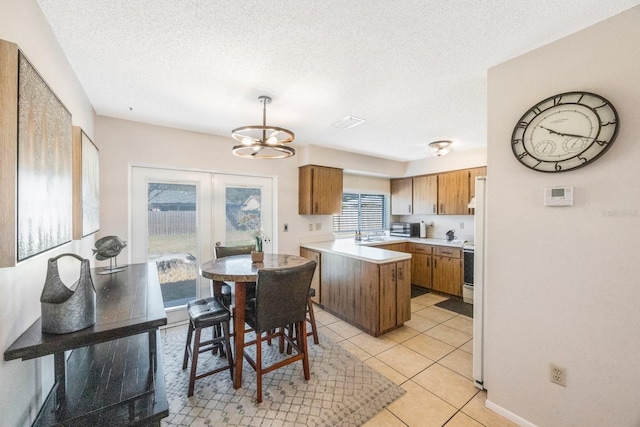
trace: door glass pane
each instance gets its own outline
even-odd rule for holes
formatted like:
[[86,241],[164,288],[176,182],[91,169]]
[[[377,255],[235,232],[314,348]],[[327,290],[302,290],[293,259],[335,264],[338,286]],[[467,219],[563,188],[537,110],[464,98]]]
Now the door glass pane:
[[197,186],[190,184],[178,184],[151,182],[147,185],[148,203],[148,259],[157,263],[158,271],[165,308],[185,305],[188,301],[196,298],[197,250],[196,219],[197,210],[196,206]]
[[226,221],[226,245],[232,246],[252,244],[256,241],[251,235],[262,227],[261,202],[262,190],[258,187],[248,187],[226,186],[225,191]]

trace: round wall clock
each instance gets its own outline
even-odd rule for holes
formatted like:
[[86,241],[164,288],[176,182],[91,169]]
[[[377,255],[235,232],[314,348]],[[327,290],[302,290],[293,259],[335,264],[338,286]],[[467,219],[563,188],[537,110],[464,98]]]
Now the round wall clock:
[[525,166],[540,172],[563,172],[584,166],[594,161],[604,154],[613,143],[618,133],[619,123],[617,112],[611,103],[601,96],[586,92],[569,92],[550,97],[536,104],[523,115],[515,127],[512,136],[512,147],[514,155]]

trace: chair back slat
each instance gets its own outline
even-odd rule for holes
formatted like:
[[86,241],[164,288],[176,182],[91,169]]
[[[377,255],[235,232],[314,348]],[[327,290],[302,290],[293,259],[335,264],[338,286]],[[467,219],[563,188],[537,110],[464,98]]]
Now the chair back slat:
[[294,267],[271,269],[258,269],[256,287],[256,323],[255,328],[258,333],[282,327],[298,322],[304,322],[306,318],[306,308],[310,286],[316,266],[316,261],[311,261],[300,266]]
[[219,258],[236,255],[249,254],[255,249],[255,245],[243,245],[241,246],[215,246],[215,254],[216,258]]

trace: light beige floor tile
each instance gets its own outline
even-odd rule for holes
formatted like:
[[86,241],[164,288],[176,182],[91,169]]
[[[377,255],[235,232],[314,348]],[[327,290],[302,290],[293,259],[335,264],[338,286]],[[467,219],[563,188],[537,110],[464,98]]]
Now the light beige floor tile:
[[455,408],[415,383],[411,381],[407,381],[403,386],[407,393],[388,406],[388,410],[410,427],[414,426],[419,427],[441,426],[457,412]]
[[335,332],[327,327],[328,326],[319,326],[318,329],[318,333],[327,337],[330,341],[334,343],[338,343],[344,340],[345,340],[345,338]]
[[470,354],[473,354],[473,338],[463,345],[459,347],[459,349],[466,352]]
[[401,343],[419,334],[420,332],[405,325],[401,327],[387,333],[382,336],[389,338],[397,343]]
[[374,417],[364,424],[363,423],[363,427],[405,427],[406,425],[394,415],[386,409],[379,413]]
[[473,378],[472,355],[466,352],[460,350],[456,350],[439,360],[438,363],[472,380]]
[[412,299],[412,301],[416,301],[416,303],[427,306],[431,306],[438,303],[448,299],[448,297],[429,292],[431,293],[428,293]]
[[486,395],[486,391],[482,391],[475,396],[469,403],[462,408],[462,412],[469,416],[480,423],[486,426],[497,427],[514,427],[518,425],[485,407]]
[[439,323],[434,321],[418,315],[413,312],[411,320],[404,322],[404,326],[406,326],[419,332],[423,332],[437,325]]
[[410,378],[434,363],[433,361],[402,345],[398,345],[376,356],[380,360],[405,376]]
[[432,306],[416,312],[415,314],[426,318],[434,321],[438,323],[442,323],[456,316],[457,314],[449,311],[440,309]]
[[416,311],[422,310],[422,309],[426,308],[426,306],[422,304],[415,302],[415,298],[411,300],[411,311],[412,313]]
[[343,321],[339,321],[326,326],[341,336],[347,339],[362,333],[361,330]]
[[445,426],[448,427],[483,427],[483,425],[472,418],[461,412],[457,412],[454,416]]
[[443,323],[445,325],[458,330],[467,334],[472,335],[473,333],[473,319],[462,315],[458,315]]
[[396,384],[399,385],[403,384],[408,378],[403,375],[380,360],[374,357],[366,360],[365,363],[377,371]]
[[368,353],[359,347],[355,344],[348,340],[344,340],[339,343],[340,346],[356,357],[362,361],[366,361],[368,359],[372,357],[372,355]]
[[376,355],[385,351],[398,344],[398,343],[387,336],[388,334],[378,337],[374,337],[366,333],[362,333],[350,338],[349,341],[359,347],[364,351],[372,355]]
[[440,359],[455,350],[455,347],[449,345],[439,340],[424,334],[420,334],[404,342],[403,345],[415,351],[421,355],[435,361]]
[[329,325],[333,323],[335,323],[341,320],[337,317],[325,311],[318,311],[314,311],[314,312],[317,324],[325,325]]
[[431,392],[460,410],[479,390],[474,386],[472,381],[449,369],[444,367],[439,364],[434,364],[411,379],[427,390]]
[[472,335],[463,332],[457,329],[447,326],[443,323],[436,326],[424,332],[424,334],[430,336],[446,343],[456,348],[469,341],[472,339]]

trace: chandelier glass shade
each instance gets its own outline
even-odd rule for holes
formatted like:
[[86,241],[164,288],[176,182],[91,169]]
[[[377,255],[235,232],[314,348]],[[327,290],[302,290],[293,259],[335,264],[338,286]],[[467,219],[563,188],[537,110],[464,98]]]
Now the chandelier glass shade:
[[267,96],[261,96],[257,99],[263,104],[263,125],[253,125],[240,127],[232,130],[232,138],[241,143],[234,146],[232,151],[234,155],[241,157],[259,159],[277,159],[290,157],[295,155],[295,149],[284,144],[292,142],[295,137],[294,133],[287,129],[275,126],[270,126],[266,125],[266,105],[271,103],[271,98]]
[[432,153],[436,156],[443,156],[449,153],[451,149],[450,147],[453,141],[450,140],[442,140],[436,141],[429,143],[430,148]]

